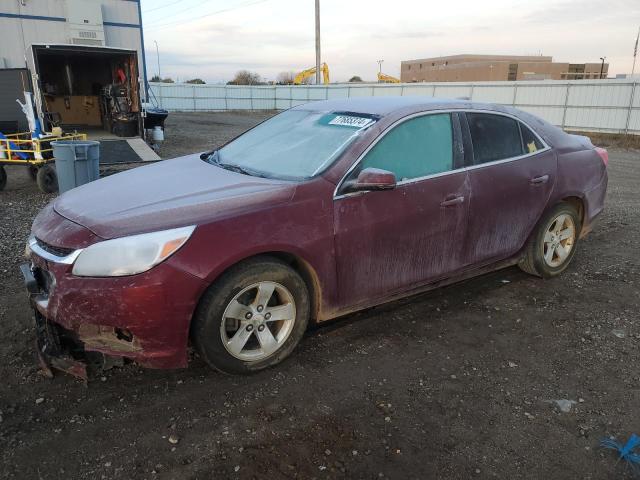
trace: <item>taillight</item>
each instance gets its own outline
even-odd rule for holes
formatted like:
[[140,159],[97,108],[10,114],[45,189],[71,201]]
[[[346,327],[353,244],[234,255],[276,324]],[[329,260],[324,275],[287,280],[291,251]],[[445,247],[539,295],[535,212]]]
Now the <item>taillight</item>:
[[606,168],[608,166],[609,156],[608,157],[608,152],[606,149],[599,147],[595,147],[595,150],[601,158]]

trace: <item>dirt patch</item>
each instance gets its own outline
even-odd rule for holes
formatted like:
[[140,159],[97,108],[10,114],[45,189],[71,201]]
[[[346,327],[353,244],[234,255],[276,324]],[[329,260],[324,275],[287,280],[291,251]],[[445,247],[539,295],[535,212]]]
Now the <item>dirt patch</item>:
[[616,134],[592,132],[569,132],[574,134],[583,135],[589,137],[594,145],[607,148],[630,149],[636,150],[637,154],[640,149],[640,135],[628,134]]
[[188,153],[207,151],[218,147],[276,113],[275,111],[266,111],[262,112],[232,112],[210,113],[171,113],[167,119],[166,126],[166,140],[163,144],[160,154],[162,158],[171,158]]
[[[309,332],[291,358],[279,367],[248,377],[225,376],[211,371],[196,358],[187,370],[147,371],[132,365],[111,370],[91,380],[87,388],[67,375],[48,380],[38,374],[34,361],[32,320],[16,269],[33,216],[51,197],[40,194],[24,172],[9,171],[9,188],[0,194],[0,270],[3,274],[0,292],[0,419],[0,478],[167,478],[632,478],[612,452],[598,449],[598,441],[608,434],[624,440],[632,432],[640,432],[639,384],[640,238],[640,156],[632,151],[611,150],[608,206],[594,232],[579,244],[573,266],[561,278],[545,281],[525,275],[514,268],[350,316]],[[264,118],[243,114],[171,114],[163,156],[210,148]],[[550,401],[573,400],[567,413]]]

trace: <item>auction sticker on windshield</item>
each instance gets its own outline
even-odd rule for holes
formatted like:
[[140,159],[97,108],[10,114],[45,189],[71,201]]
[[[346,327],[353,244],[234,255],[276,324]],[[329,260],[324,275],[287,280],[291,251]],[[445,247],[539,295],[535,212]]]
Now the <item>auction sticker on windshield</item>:
[[368,126],[374,122],[374,120],[370,118],[360,117],[354,116],[338,115],[327,123],[330,125],[345,126],[361,129]]

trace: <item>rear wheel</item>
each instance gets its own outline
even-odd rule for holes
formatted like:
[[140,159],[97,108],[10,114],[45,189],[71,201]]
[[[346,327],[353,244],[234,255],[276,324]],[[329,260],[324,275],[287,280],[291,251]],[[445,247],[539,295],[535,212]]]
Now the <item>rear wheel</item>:
[[54,167],[50,165],[44,165],[38,169],[36,176],[37,185],[42,192],[47,193],[54,193],[58,191],[58,184],[56,171]]
[[260,257],[233,267],[214,283],[204,295],[196,311],[192,327],[192,339],[202,358],[211,366],[225,373],[248,373],[260,370],[279,363],[287,357],[299,342],[305,332],[310,314],[309,297],[306,285],[298,273],[285,263],[275,258]]
[[6,171],[3,166],[0,165],[0,191],[2,191],[5,187],[7,182],[7,178]]
[[536,230],[529,241],[524,257],[519,264],[520,268],[528,273],[546,278],[552,277],[560,274],[568,267],[575,253],[579,233],[581,229],[580,218],[575,207],[567,203],[560,203],[546,214],[540,221]]
[[36,181],[37,177],[38,169],[39,171],[38,167],[32,165],[28,167],[28,171],[30,178],[34,181]]

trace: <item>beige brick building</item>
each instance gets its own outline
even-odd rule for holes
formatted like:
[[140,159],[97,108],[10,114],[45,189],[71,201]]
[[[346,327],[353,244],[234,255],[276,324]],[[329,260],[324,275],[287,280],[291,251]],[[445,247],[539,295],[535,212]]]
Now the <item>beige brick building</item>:
[[[584,63],[580,64],[556,62],[549,56],[474,55],[465,54],[460,55],[401,61],[401,78],[402,82],[509,81],[520,80],[543,80],[547,79],[562,80],[600,79],[601,63]],[[604,63],[602,78],[607,78],[608,64]]]

